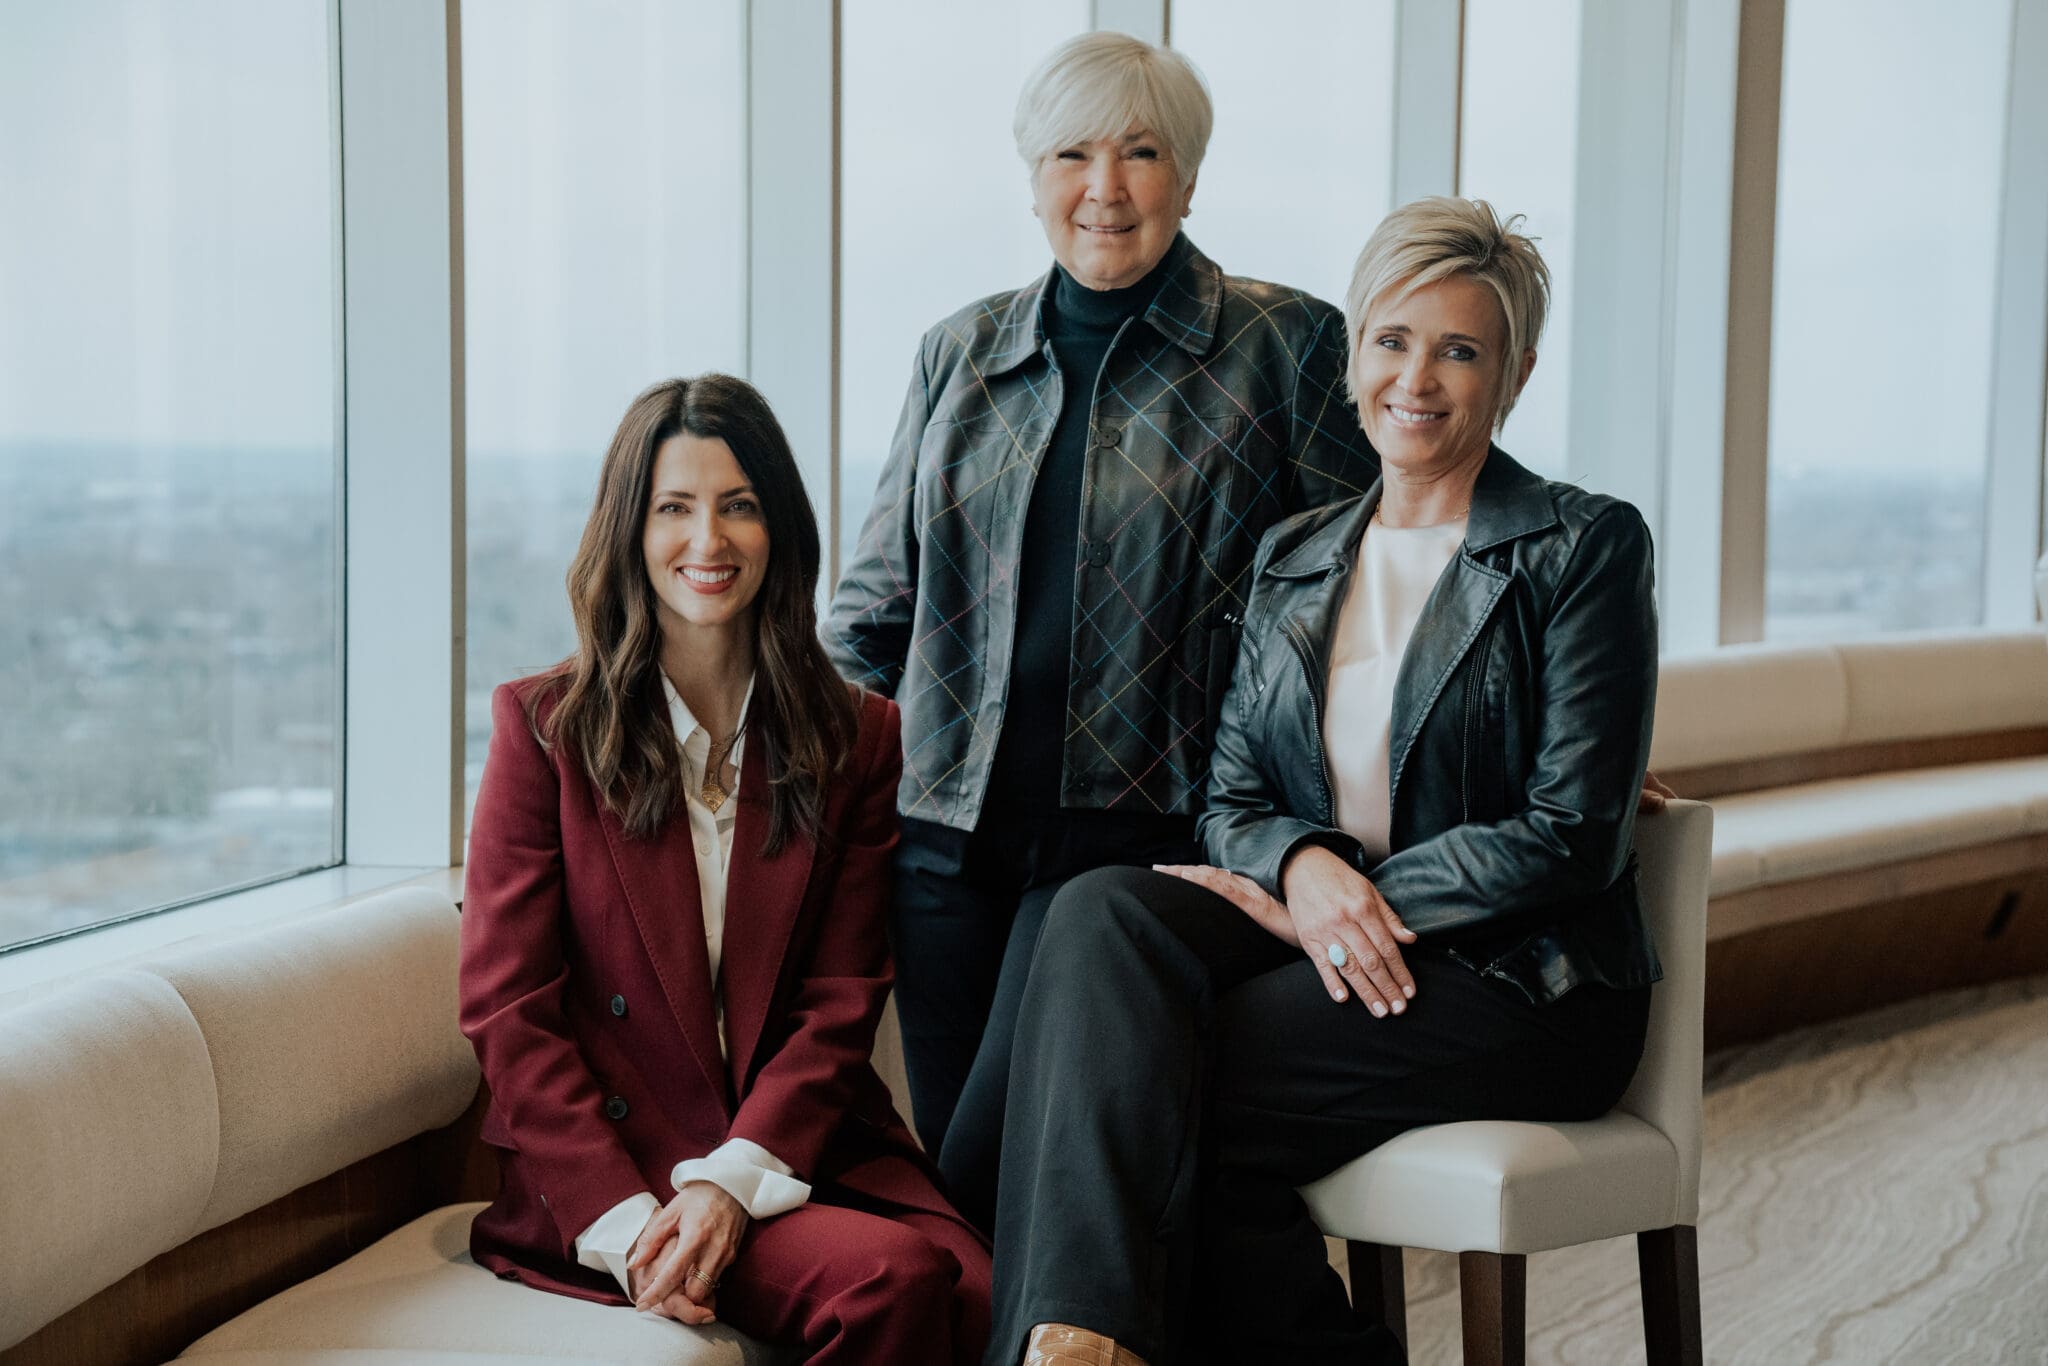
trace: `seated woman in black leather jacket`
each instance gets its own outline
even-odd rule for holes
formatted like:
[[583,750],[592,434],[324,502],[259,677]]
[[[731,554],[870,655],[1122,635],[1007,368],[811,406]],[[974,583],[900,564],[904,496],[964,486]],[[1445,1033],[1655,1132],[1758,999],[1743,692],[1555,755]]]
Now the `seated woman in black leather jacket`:
[[1604,1113],[1623,1093],[1639,1057],[1657,960],[1638,906],[1631,838],[1650,742],[1657,655],[1650,535],[1633,506],[1533,475],[1490,442],[1533,368],[1549,284],[1537,249],[1483,203],[1435,197],[1390,214],[1362,252],[1347,301],[1351,392],[1385,475],[1367,494],[1284,520],[1262,540],[1199,830],[1214,867],[1090,872],[1061,891],[1040,939],[1017,1035],[1002,1165],[992,1362],[1012,1363],[1036,1324],[1034,1361],[1058,1361],[1059,1341],[1098,1353],[1072,1360],[1354,1362],[1401,1356],[1390,1334],[1354,1318],[1296,1188],[1413,1126],[1468,1118],[1581,1119]]

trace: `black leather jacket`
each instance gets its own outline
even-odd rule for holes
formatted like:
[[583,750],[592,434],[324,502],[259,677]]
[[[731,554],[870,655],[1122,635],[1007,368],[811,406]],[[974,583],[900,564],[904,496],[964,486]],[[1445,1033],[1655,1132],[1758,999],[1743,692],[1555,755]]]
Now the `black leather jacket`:
[[1391,856],[1370,867],[1358,842],[1334,827],[1334,799],[1324,751],[1322,719],[1330,646],[1358,546],[1381,491],[1295,516],[1275,527],[1260,546],[1240,653],[1217,740],[1202,834],[1212,862],[1251,876],[1277,897],[1285,857],[1305,841],[1325,844],[1357,865],[1424,942],[1439,941],[1475,970],[1507,980],[1541,1003],[1585,982],[1636,988],[1662,975],[1639,906],[1631,834],[1650,744],[1658,656],[1651,538],[1631,504],[1540,478],[1493,448],[1474,489],[1465,541],[1427,601],[1397,675],[1390,732]]
[[1183,236],[1172,245],[1156,300],[1121,329],[1096,376],[1061,376],[1039,314],[1047,280],[972,304],[927,332],[876,497],[820,635],[843,676],[900,703],[906,756],[898,804],[903,814],[965,830],[977,826],[1005,717],[1017,623],[1016,574],[1034,479],[1064,403],[1090,404],[1090,443],[1080,519],[1064,736],[1041,737],[1060,748],[1064,807],[1193,815],[1201,807],[1211,735],[1234,660],[1236,628],[1261,534],[1286,514],[1365,491],[1379,471],[1344,389],[1345,328],[1338,309],[1298,290],[1224,274]]

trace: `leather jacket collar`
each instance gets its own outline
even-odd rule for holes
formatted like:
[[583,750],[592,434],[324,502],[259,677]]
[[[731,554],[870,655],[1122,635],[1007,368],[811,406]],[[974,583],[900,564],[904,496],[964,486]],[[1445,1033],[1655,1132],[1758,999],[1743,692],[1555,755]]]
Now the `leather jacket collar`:
[[[1492,444],[1474,487],[1463,553],[1470,556],[1559,524],[1557,510],[1543,479]],[[1305,578],[1340,569],[1347,572],[1365,527],[1378,508],[1385,487],[1383,478],[1376,480],[1361,499],[1338,510],[1338,515],[1265,568],[1265,574],[1281,578]]]
[[[1197,357],[1205,355],[1213,344],[1224,291],[1222,271],[1181,232],[1167,250],[1168,271],[1156,296],[1141,318],[1168,341]],[[1002,374],[1041,354],[1046,343],[1043,321],[1044,302],[1055,275],[1051,269],[1033,285],[1016,293],[998,323],[998,335],[1005,339],[991,358],[985,374]]]

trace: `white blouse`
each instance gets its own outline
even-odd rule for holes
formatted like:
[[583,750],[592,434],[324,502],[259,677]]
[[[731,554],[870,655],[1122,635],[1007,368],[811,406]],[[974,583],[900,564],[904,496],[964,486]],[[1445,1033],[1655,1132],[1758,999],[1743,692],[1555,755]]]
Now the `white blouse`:
[[1464,540],[1467,517],[1422,528],[1388,528],[1374,516],[1362,536],[1350,582],[1334,633],[1322,733],[1334,788],[1337,827],[1359,840],[1369,858],[1377,860],[1390,853],[1390,727],[1395,685],[1405,652],[1424,605]]
[[[715,812],[702,801],[701,790],[712,741],[709,733],[693,716],[665,674],[662,682],[673,727],[683,750],[685,808],[696,864],[710,975],[721,1053],[726,1055],[725,1012],[719,984],[729,867],[745,742],[744,729],[729,755],[736,776],[727,796]],[[726,1190],[757,1220],[786,1212],[807,1202],[811,1187],[795,1178],[792,1169],[759,1144],[733,1137],[705,1156],[679,1161],[670,1173],[670,1184],[678,1190],[689,1180],[706,1180]],[[644,1192],[626,1199],[602,1215],[574,1241],[580,1265],[613,1273],[623,1292],[631,1296],[626,1261],[643,1226],[662,1205],[652,1192]],[[741,707],[742,727],[755,683],[751,678]]]

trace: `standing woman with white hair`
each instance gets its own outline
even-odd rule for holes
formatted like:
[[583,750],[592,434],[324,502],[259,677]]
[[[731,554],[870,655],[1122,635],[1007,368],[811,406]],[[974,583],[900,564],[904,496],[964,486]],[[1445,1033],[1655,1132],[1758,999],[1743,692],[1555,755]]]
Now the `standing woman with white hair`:
[[1041,280],[967,305],[925,334],[876,498],[823,630],[827,651],[846,678],[895,699],[902,709],[905,762],[898,803],[905,819],[891,932],[915,1123],[964,1214],[990,1227],[1014,1014],[1047,905],[1067,878],[1096,866],[1191,861],[1210,749],[1261,533],[1289,513],[1364,490],[1378,467],[1342,395],[1343,321],[1339,310],[1298,290],[1226,275],[1181,233],[1213,122],[1204,82],[1184,56],[1121,34],[1098,31],[1057,47],[1023,86],[1014,131],[1055,264]]
[[1217,742],[1201,830],[1211,866],[1099,870],[1070,880],[1051,906],[1018,1022],[996,1244],[996,1311],[989,1366],[1028,1361],[1345,1363],[1403,1359],[1391,1333],[1355,1319],[1297,1188],[1414,1126],[1466,1119],[1579,1120],[1605,1113],[1625,1090],[1640,1056],[1658,961],[1638,903],[1632,833],[1649,752],[1657,657],[1650,534],[1630,504],[1531,474],[1491,442],[1534,367],[1548,279],[1537,249],[1482,202],[1434,197],[1391,213],[1364,248],[1347,299],[1351,392],[1385,474],[1368,494],[1292,516],[1265,535],[1248,590],[1247,622]]

